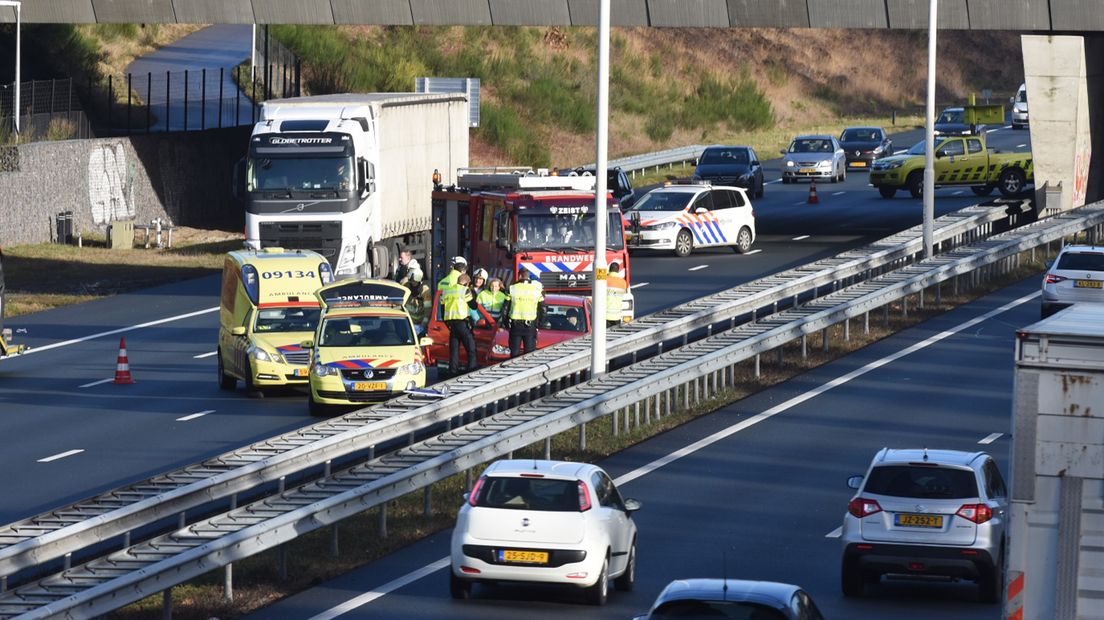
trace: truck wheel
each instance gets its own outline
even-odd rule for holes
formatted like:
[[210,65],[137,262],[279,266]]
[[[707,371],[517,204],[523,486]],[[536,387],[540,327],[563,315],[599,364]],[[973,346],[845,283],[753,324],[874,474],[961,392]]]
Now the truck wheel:
[[237,381],[234,377],[225,373],[221,352],[221,350],[218,350],[217,355],[217,369],[220,389],[225,390],[231,390],[235,389]]
[[988,184],[983,186],[971,186],[971,190],[975,195],[980,196],[986,196],[990,195],[994,188],[993,184]]
[[896,193],[896,188],[889,186],[878,186],[878,191],[882,198],[889,199],[894,197]]
[[907,178],[906,185],[910,193],[913,198],[921,198],[923,194],[923,188],[924,184],[923,179],[923,172],[919,171],[913,171]]
[[1001,172],[998,181],[998,188],[1003,197],[1012,197],[1017,195],[1023,191],[1025,184],[1025,178],[1023,172],[1015,168],[1008,168]]
[[681,229],[676,237],[674,252],[677,257],[685,257],[690,255],[693,249],[693,240],[691,232],[687,229]]
[[748,252],[752,245],[752,237],[750,229],[747,227],[742,227],[738,233],[736,243],[733,247],[737,253],[744,254]]

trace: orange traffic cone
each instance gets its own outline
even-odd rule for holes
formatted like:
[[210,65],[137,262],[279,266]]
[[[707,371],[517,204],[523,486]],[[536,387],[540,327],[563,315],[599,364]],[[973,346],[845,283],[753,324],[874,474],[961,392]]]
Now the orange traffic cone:
[[114,379],[114,384],[131,384],[135,383],[129,369],[128,357],[126,348],[125,337],[121,337],[117,362],[117,367]]
[[808,198],[807,200],[808,204],[818,204],[819,202],[816,190],[815,181],[812,181],[810,187]]

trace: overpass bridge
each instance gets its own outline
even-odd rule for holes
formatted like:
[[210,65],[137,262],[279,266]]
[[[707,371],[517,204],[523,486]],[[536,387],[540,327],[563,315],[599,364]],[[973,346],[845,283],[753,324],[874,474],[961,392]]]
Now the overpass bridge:
[[[1104,154],[1104,15],[1098,0],[940,0],[938,26],[943,29],[1021,31],[1037,188],[1048,211],[1062,210],[1104,197],[1104,157],[1091,158],[1093,153]],[[595,26],[599,0],[26,0],[22,6],[22,20],[27,23],[167,23],[352,24],[424,26],[450,25],[519,26]],[[929,3],[925,0],[611,0],[611,24],[623,27],[745,27],[895,29],[927,29]],[[0,23],[15,21],[14,9],[0,6]]]

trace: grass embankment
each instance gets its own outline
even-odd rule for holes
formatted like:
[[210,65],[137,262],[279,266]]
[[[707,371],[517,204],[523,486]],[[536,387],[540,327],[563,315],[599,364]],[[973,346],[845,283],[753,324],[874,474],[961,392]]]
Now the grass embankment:
[[[103,238],[85,237],[82,241],[83,246],[52,244],[13,246],[4,249],[4,272],[7,291],[6,317],[10,317],[83,302],[144,288],[216,273],[221,270],[226,251],[242,248],[242,236],[238,234],[183,228],[174,231],[172,248],[144,249],[144,232],[135,231],[135,249],[115,250],[107,248]],[[162,238],[167,242],[167,231]]]
[[[380,508],[371,509],[338,525],[339,553],[333,554],[330,528],[320,529],[287,543],[288,580],[280,581],[277,550],[270,550],[233,565],[234,601],[223,599],[223,573],[221,569],[173,589],[173,613],[179,620],[198,620],[235,618],[372,561],[434,533],[443,534],[452,525],[465,488],[466,476],[455,476],[430,486],[430,512],[424,512],[424,492],[411,493],[387,504],[387,537],[379,535]],[[824,348],[823,333],[809,336],[804,357],[800,339],[784,345],[781,361],[773,352],[760,357],[760,377],[755,376],[753,359],[737,364],[737,386],[708,396],[687,408],[682,406],[684,395],[680,389],[673,400],[674,412],[660,417],[652,410],[621,413],[620,433],[614,436],[609,416],[587,423],[587,450],[579,450],[577,432],[565,432],[553,438],[551,453],[554,459],[593,462],[805,372],[970,301],[1042,272],[1049,258],[1039,251],[1033,263],[1026,252],[1020,258],[1020,266],[1005,275],[994,275],[978,289],[951,295],[952,285],[945,283],[938,304],[933,290],[927,291],[923,308],[919,308],[919,295],[910,296],[906,316],[900,302],[892,305],[887,321],[879,311],[869,315],[869,333],[864,333],[862,319],[852,319],[847,339],[842,323],[827,330],[828,348]],[[113,619],[142,620],[160,617],[162,600],[158,594],[109,615]],[[514,453],[514,458],[543,458],[543,444],[535,444]],[[447,586],[443,574],[434,574],[442,593]]]

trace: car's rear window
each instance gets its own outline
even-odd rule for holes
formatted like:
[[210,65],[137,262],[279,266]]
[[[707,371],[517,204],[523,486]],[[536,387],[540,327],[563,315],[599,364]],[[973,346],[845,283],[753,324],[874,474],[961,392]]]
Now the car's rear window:
[[918,465],[886,465],[873,468],[864,487],[865,493],[898,497],[941,499],[961,499],[978,497],[978,492],[975,475],[972,471],[966,470]]
[[653,611],[650,617],[655,620],[678,619],[704,619],[751,620],[785,620],[786,616],[778,610],[759,604],[747,602],[727,601],[678,600],[663,604]]
[[1061,255],[1058,261],[1057,269],[1066,270],[1075,270],[1104,271],[1104,253],[1074,252],[1066,252]]
[[540,478],[500,477],[487,477],[479,491],[479,495],[476,499],[476,507],[545,511],[580,511],[578,481]]

